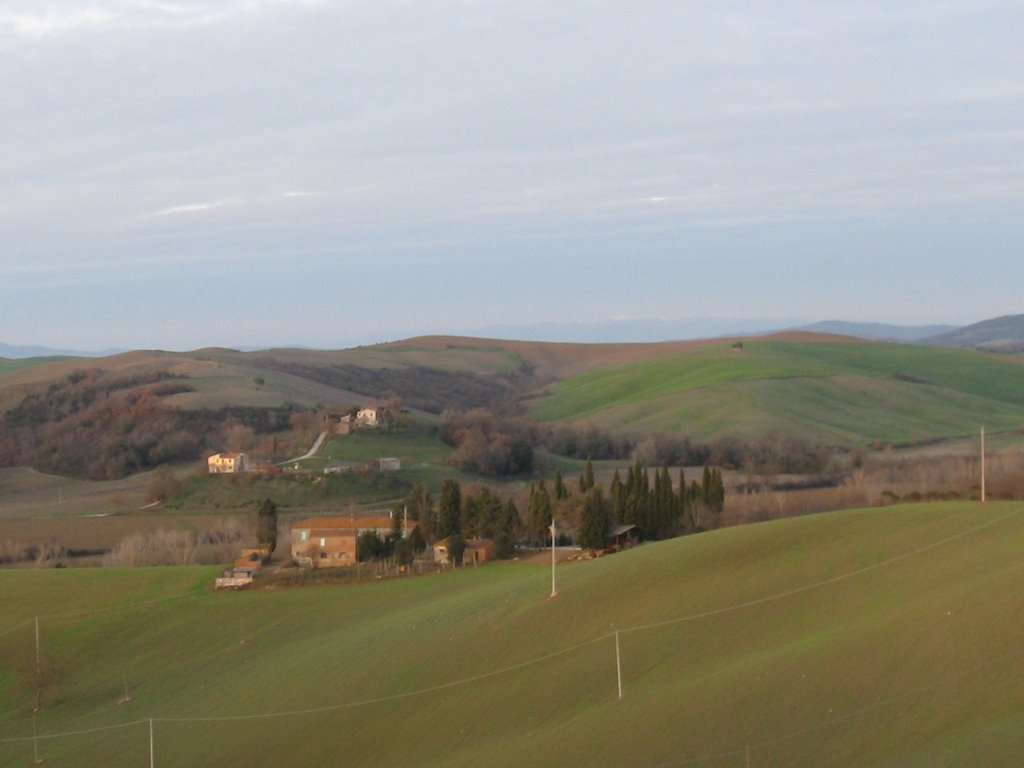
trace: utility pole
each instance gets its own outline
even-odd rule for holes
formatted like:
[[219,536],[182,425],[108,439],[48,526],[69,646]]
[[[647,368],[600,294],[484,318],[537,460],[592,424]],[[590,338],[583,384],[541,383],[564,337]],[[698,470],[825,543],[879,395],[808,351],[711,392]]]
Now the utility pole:
[[619,631],[617,629],[615,633],[616,655],[617,674],[618,682],[618,695],[619,701],[623,699],[622,673],[621,668],[621,659],[619,635]]
[[34,712],[41,709],[42,697],[42,679],[39,617],[35,616],[35,644],[36,664],[35,677],[36,699]]
[[552,588],[550,597],[554,597],[557,595],[556,582],[556,573],[555,569],[556,559],[555,547],[556,533],[555,521],[553,517],[550,528],[551,536],[551,554],[552,558],[551,562],[552,568]]
[[983,425],[981,428],[981,442],[980,446],[981,454],[981,484],[980,497],[983,504],[986,500],[985,455],[985,429]]

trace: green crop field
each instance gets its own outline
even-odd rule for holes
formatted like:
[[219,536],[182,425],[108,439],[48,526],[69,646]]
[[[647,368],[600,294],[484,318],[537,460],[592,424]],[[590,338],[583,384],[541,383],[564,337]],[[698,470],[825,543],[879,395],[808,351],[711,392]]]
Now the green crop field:
[[[741,527],[655,544],[559,569],[559,595],[551,600],[549,573],[545,567],[510,562],[436,575],[337,587],[222,593],[208,591],[214,568],[0,572],[0,767],[31,764],[35,747],[48,766],[149,765],[151,717],[153,765],[523,766],[528,765],[662,766],[922,766],[1018,766],[1024,749],[1024,690],[1021,686],[1024,511],[1020,504],[949,504],[850,511]],[[37,615],[43,671],[53,681],[35,721],[40,739],[33,745],[32,691]],[[617,696],[616,633],[620,651],[623,697]]]
[[1019,359],[966,351],[887,344],[830,343],[794,343],[775,341],[748,341],[740,351],[725,343],[590,372],[550,386],[547,396],[533,400],[533,414],[544,420],[590,421],[611,428],[687,434],[702,440],[726,434],[755,435],[771,431],[828,443],[853,444],[876,440],[906,442],[969,434],[985,423],[994,431],[1019,429],[1024,423],[1024,368]]

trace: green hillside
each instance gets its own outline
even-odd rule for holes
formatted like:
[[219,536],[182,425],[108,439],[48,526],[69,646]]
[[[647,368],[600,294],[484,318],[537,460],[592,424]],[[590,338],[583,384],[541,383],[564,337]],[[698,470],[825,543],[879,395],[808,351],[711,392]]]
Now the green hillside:
[[782,341],[745,341],[743,349],[734,349],[729,342],[594,371],[551,385],[546,396],[533,401],[533,414],[544,420],[590,421],[611,428],[684,433],[702,440],[730,433],[748,435],[771,431],[832,443],[860,443],[876,440],[901,442],[971,433],[982,423],[995,430],[1019,429],[1024,423],[1024,367],[1019,360],[966,351],[887,344],[849,343],[794,343]]
[[[560,569],[558,598],[549,599],[549,573],[545,567],[510,562],[441,575],[350,586],[218,594],[207,591],[211,569],[168,569],[0,572],[0,766],[24,766],[33,760],[31,694],[18,685],[34,667],[34,617],[39,615],[45,668],[56,670],[52,701],[37,719],[40,754],[50,766],[146,765],[150,755],[149,718],[153,718],[154,765],[522,766],[527,765],[838,766],[1017,766],[1024,749],[1024,692],[1018,681],[1024,626],[1020,620],[1024,512],[1019,504],[942,504],[843,512],[731,529],[660,543]],[[617,696],[615,631],[619,633],[624,699]]]

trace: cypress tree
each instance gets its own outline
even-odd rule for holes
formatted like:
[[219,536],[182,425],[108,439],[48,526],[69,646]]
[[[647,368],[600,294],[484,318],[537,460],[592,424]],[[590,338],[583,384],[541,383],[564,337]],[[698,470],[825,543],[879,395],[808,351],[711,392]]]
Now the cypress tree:
[[612,509],[611,513],[613,521],[617,524],[621,524],[625,521],[626,503],[626,498],[625,487],[621,480],[618,469],[616,469],[613,475],[610,487],[610,501]]
[[556,500],[561,500],[567,498],[569,494],[567,489],[565,486],[560,470],[556,468],[555,473],[553,493]]
[[276,546],[278,522],[276,504],[269,498],[265,498],[259,505],[257,517],[257,543],[267,551],[267,561]]
[[588,457],[586,465],[583,483],[583,490],[589,490],[593,488],[595,484],[593,465],[591,459]]
[[606,543],[606,535],[609,522],[607,505],[600,488],[593,488],[588,493],[584,500],[578,536],[580,546],[594,550],[603,549]]
[[532,540],[541,544],[547,536],[552,514],[552,508],[551,501],[543,481],[537,487],[531,491],[529,518],[529,534]]
[[441,539],[461,533],[461,489],[458,482],[453,479],[446,479],[442,486],[436,524],[436,536]]

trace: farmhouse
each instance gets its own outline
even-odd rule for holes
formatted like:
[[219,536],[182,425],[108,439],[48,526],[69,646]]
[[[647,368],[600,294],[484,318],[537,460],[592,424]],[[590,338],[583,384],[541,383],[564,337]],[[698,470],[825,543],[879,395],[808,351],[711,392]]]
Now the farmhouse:
[[[391,535],[394,525],[394,517],[359,517],[349,516],[309,518],[295,523],[291,526],[291,552],[293,560],[302,565],[334,566],[356,563],[358,555],[357,549],[359,536],[366,531],[374,531],[383,538]],[[401,525],[403,538],[407,536],[415,524],[404,520]]]
[[249,466],[249,460],[245,453],[227,452],[212,455],[208,459],[208,472],[211,474],[228,474],[241,473],[247,471]]
[[379,407],[374,406],[362,408],[356,413],[356,423],[361,426],[378,426],[382,423],[383,409]]

